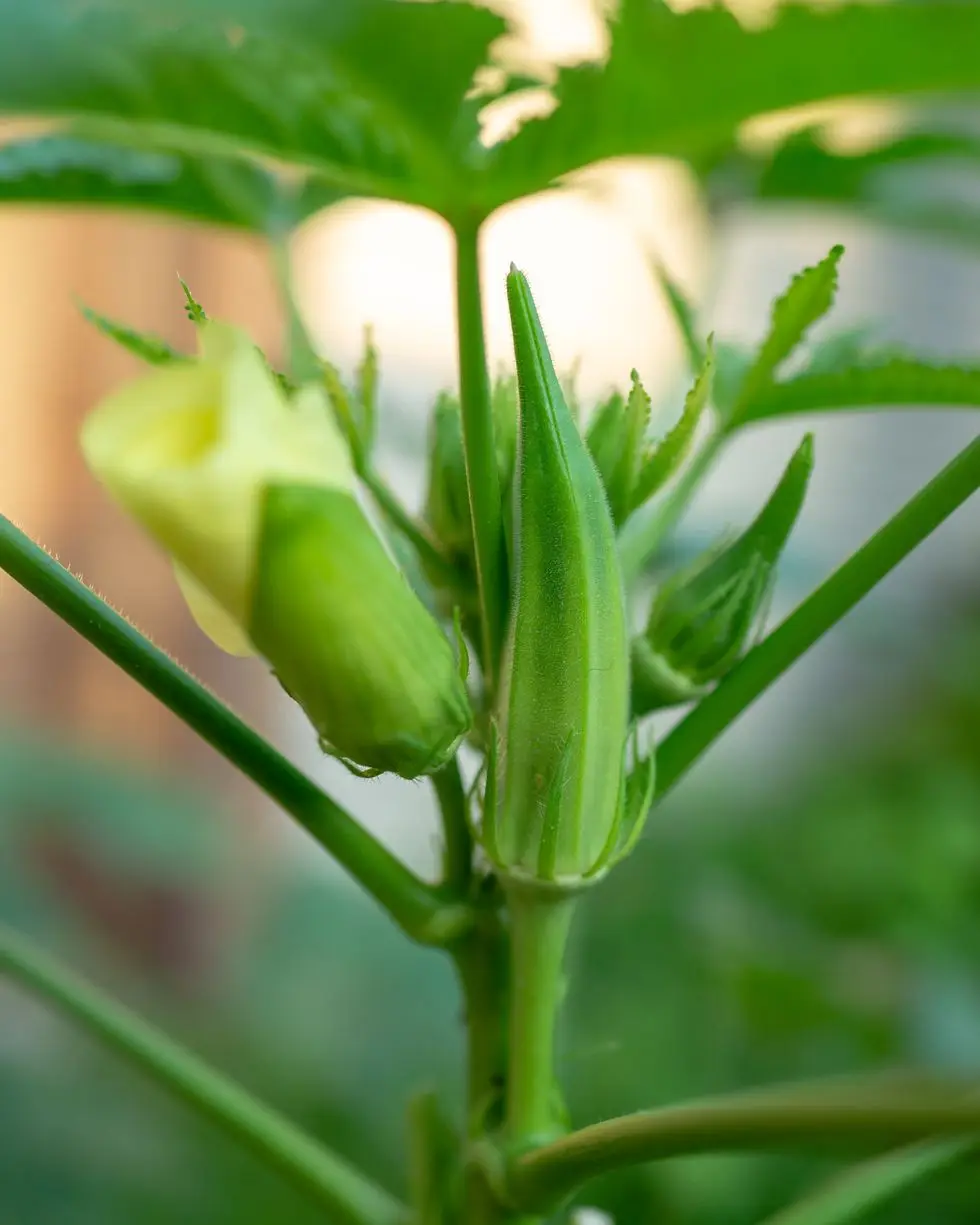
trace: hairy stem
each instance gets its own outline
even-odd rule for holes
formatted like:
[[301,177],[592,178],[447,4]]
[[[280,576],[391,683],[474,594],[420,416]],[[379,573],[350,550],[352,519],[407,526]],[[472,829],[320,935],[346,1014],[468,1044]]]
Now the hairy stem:
[[376,899],[411,937],[426,942],[440,943],[452,938],[468,919],[464,907],[447,905],[439,891],[418,878],[345,811],[273,747],[86,586],[6,519],[0,516],[0,567],[159,700],[291,815],[318,842]]
[[0,974],[6,975],[46,1001],[250,1149],[259,1159],[291,1180],[313,1198],[338,1225],[408,1225],[408,1210],[350,1165],[321,1146],[283,1116],[260,1103],[238,1085],[187,1050],[32,947],[28,941],[0,925]]

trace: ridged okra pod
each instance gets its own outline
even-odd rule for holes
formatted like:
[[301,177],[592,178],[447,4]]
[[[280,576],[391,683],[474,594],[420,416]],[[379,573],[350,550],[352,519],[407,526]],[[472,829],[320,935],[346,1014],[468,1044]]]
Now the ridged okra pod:
[[564,399],[526,278],[513,267],[507,282],[519,385],[520,413],[513,510],[514,576],[510,619],[497,716],[496,749],[491,767],[484,826],[487,851],[504,875],[512,879],[562,885],[581,883],[604,868],[615,850],[623,808],[623,761],[629,711],[629,647],[622,580],[617,559],[614,525],[599,473]]

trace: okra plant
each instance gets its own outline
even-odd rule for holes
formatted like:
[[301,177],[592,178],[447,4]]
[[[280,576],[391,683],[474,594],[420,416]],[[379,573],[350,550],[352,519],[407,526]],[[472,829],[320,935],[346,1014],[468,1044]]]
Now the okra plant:
[[[610,156],[661,156],[686,162],[716,208],[732,193],[860,200],[880,166],[978,150],[950,134],[887,143],[863,160],[790,139],[763,165],[739,145],[739,125],[757,114],[837,97],[980,88],[980,9],[952,2],[783,8],[751,30],[720,7],[679,13],[657,0],[621,0],[604,61],[558,71],[552,110],[494,145],[480,137],[485,108],[547,83],[512,74],[494,57],[506,21],[483,7],[393,0],[172,0],[165,11],[141,3],[0,0],[0,111],[52,119],[55,129],[0,146],[0,199],[146,208],[266,235],[280,271],[290,231],[317,210],[351,194],[403,201],[438,213],[454,231],[459,382],[432,407],[424,512],[413,516],[385,484],[375,465],[378,355],[370,341],[353,382],[313,346],[282,276],[290,338],[285,357],[267,353],[185,293],[199,348],[186,354],[89,310],[99,330],[145,359],[147,372],[91,409],[79,441],[92,474],[173,560],[175,579],[200,627],[224,650],[259,655],[308,718],[324,751],[358,774],[429,780],[442,823],[442,873],[435,883],[417,877],[358,821],[11,522],[0,525],[0,566],[161,701],[276,802],[361,885],[409,939],[437,949],[456,966],[469,1048],[464,1104],[420,1094],[410,1110],[407,1191],[385,1189],[236,1084],[8,931],[0,932],[0,970],[65,1013],[308,1192],[329,1220],[351,1225],[484,1225],[564,1219],[597,1175],[678,1155],[823,1146],[873,1158],[777,1217],[785,1225],[847,1221],[970,1150],[980,1135],[980,1091],[973,1080],[925,1075],[857,1077],[698,1100],[578,1127],[565,1108],[553,1058],[567,940],[583,892],[605,889],[663,799],[732,722],[980,486],[980,442],[977,438],[774,629],[765,628],[769,598],[817,458],[811,435],[801,437],[774,489],[759,489],[756,518],[646,589],[641,580],[730,439],[762,421],[827,410],[980,402],[980,368],[939,366],[918,355],[808,342],[808,331],[833,305],[841,247],[801,272],[774,305],[765,337],[754,353],[701,333],[689,302],[663,277],[690,363],[688,395],[673,415],[655,410],[635,371],[604,403],[579,411],[557,375],[527,277],[513,266],[506,279],[516,377],[487,377],[479,236],[494,211]],[[681,714],[664,736],[655,715],[668,707]]]

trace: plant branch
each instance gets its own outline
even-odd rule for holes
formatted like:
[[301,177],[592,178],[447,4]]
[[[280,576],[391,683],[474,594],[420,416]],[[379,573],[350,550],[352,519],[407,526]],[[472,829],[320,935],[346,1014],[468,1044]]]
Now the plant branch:
[[415,876],[354,819],[281,754],[118,613],[4,517],[0,516],[0,567],[160,701],[282,807],[362,885],[412,938],[437,944],[452,937],[467,919],[462,907],[446,905],[439,891]]
[[876,1077],[752,1092],[628,1115],[589,1126],[517,1158],[511,1167],[508,1190],[518,1208],[543,1208],[559,1202],[590,1179],[624,1166],[697,1153],[772,1151],[802,1147],[883,1149],[900,1143],[950,1136],[959,1136],[980,1130],[980,1099],[976,1082],[963,1084],[923,1078],[889,1087]]
[[495,691],[505,625],[507,596],[501,497],[485,346],[479,255],[479,224],[461,224],[456,227],[456,294],[460,396],[464,449],[481,608],[483,679],[489,693]]
[[473,862],[473,841],[467,810],[467,800],[457,758],[454,757],[447,765],[433,775],[431,780],[437,797],[443,833],[443,871],[444,883],[459,898],[465,898],[468,894],[472,878]]
[[47,1002],[249,1148],[259,1158],[308,1193],[340,1225],[407,1225],[408,1210],[349,1164],[320,1145],[283,1116],[262,1104],[230,1079],[126,1009],[63,968],[6,927],[0,925],[0,972]]
[[792,614],[739,662],[710,695],[703,699],[666,737],[657,750],[657,797],[668,792],[713,742],[775,681],[956,510],[980,487],[980,436],[975,439],[815,591]]
[[421,525],[411,516],[384,480],[369,464],[365,464],[357,474],[393,528],[403,535],[413,547],[428,571],[438,576],[445,585],[452,586],[458,581],[458,576],[452,565]]

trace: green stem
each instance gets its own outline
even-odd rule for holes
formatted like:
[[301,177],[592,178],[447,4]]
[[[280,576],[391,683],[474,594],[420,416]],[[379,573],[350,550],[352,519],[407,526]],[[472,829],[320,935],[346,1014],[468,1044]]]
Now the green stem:
[[391,525],[406,538],[416,551],[428,571],[446,586],[454,586],[458,581],[458,575],[452,565],[424,529],[407,511],[380,475],[369,466],[365,466],[359,473],[360,478]]
[[639,576],[648,560],[655,555],[683,515],[726,442],[726,436],[720,431],[709,436],[676,481],[663,496],[647,506],[641,507],[627,520],[620,532],[617,541],[621,568],[627,591]]
[[881,1093],[880,1082],[855,1080],[849,1087],[820,1084],[742,1094],[629,1115],[589,1126],[515,1158],[507,1187],[517,1203],[540,1210],[562,1200],[591,1179],[629,1165],[700,1153],[775,1151],[800,1147],[886,1149],[899,1143],[965,1135],[980,1130],[980,1104],[976,1084],[931,1087],[926,1083],[903,1090]]
[[506,575],[500,487],[485,347],[479,254],[479,223],[461,223],[456,226],[456,294],[460,395],[464,448],[482,618],[482,659],[486,688],[492,693],[496,685],[506,618]]
[[980,488],[980,436],[973,441],[815,591],[767,638],[747,653],[711,694],[702,700],[667,736],[657,750],[657,796],[662,797],[737,717],[822,636],[838,622],[895,567]]
[[[468,1044],[467,1059],[467,1134],[470,1145],[478,1142],[499,1125],[500,1105],[506,1076],[506,1038],[504,1030],[508,987],[507,940],[496,905],[489,905],[480,912],[476,925],[453,951],[463,995]],[[466,1225],[497,1225],[502,1219],[502,1211],[481,1169],[475,1163],[467,1169],[464,1192]]]
[[408,1122],[409,1154],[409,1179],[412,1189],[413,1225],[446,1225],[445,1210],[447,1195],[458,1166],[460,1155],[458,1134],[443,1115],[437,1093],[423,1090],[409,1102]]
[[283,1116],[263,1105],[231,1080],[120,1005],[52,961],[6,927],[0,926],[0,972],[15,980],[79,1024],[108,1047],[125,1058],[254,1152],[260,1159],[307,1192],[340,1225],[407,1225],[409,1211],[343,1160],[322,1147]]
[[0,515],[0,567],[160,701],[280,805],[362,885],[412,938],[438,944],[452,938],[469,919],[464,907],[447,905],[439,891],[418,878],[355,820],[282,755],[119,614],[5,518]]
[[508,1144],[518,1148],[539,1142],[555,1130],[556,1096],[554,1046],[557,1014],[564,991],[564,957],[575,899],[549,895],[532,889],[514,888],[508,894],[511,934],[511,979],[509,1012],[506,1129]]
[[446,766],[432,776],[432,784],[437,796],[443,833],[443,883],[460,899],[467,897],[472,880],[473,858],[473,841],[467,810],[467,800],[457,758],[453,758]]

